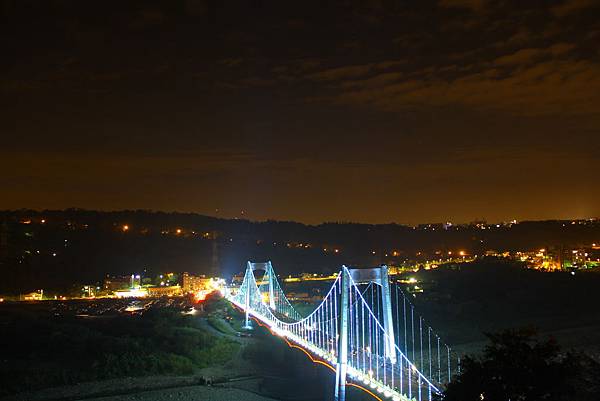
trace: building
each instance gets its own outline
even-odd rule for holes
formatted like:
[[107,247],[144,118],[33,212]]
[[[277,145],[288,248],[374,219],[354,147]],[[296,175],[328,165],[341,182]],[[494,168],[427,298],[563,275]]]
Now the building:
[[43,290],[39,290],[31,293],[21,295],[21,300],[28,301],[39,301],[43,300]]
[[130,287],[130,277],[124,276],[106,276],[104,280],[103,287],[106,291],[113,292],[119,290],[125,289]]
[[195,293],[199,291],[204,290],[211,287],[211,279],[207,278],[203,275],[199,276],[195,276],[188,273],[189,272],[184,272],[182,276],[182,289],[183,293]]
[[232,278],[232,282],[231,280],[232,285],[241,285],[243,282],[244,278],[244,274],[240,273],[237,273],[239,274],[235,274]]
[[122,290],[114,291],[114,295],[118,298],[136,298],[145,297],[149,294],[146,288],[128,288]]
[[103,286],[104,290],[111,292],[131,288],[139,288],[141,285],[141,277],[138,275],[132,275],[130,276],[111,276],[107,275],[104,280],[104,284]]
[[182,287],[177,285],[173,286],[167,286],[147,287],[146,289],[148,296],[156,297],[165,296],[179,296],[183,294]]
[[95,297],[97,292],[100,289],[94,285],[90,284],[91,285],[83,285],[81,289],[81,296],[85,298],[91,298]]
[[295,293],[291,291],[288,295],[288,299],[291,301],[300,302],[313,303],[317,303],[323,300],[323,296],[315,294],[311,294],[307,292],[299,292]]

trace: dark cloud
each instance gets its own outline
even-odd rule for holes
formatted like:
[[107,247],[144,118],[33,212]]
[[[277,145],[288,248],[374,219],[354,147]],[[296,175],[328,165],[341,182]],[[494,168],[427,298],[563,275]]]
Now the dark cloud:
[[464,8],[478,11],[482,9],[486,5],[487,1],[485,0],[440,0],[438,4],[442,7],[451,8]]
[[600,215],[595,173],[600,151],[600,54],[597,47],[600,25],[594,15],[597,2],[575,0],[540,3],[510,1],[428,0],[416,2],[266,2],[158,1],[93,3],[51,0],[35,5],[3,0],[0,29],[3,56],[0,66],[0,115],[2,184],[12,190],[0,200],[0,207],[133,207],[205,211],[246,209],[252,218],[297,219],[312,222],[327,220],[394,221],[412,222],[449,220],[568,217]]
[[425,71],[418,77],[406,79],[392,73],[378,75],[362,81],[354,81],[343,83],[342,88],[354,87],[359,89],[342,92],[331,99],[341,103],[362,104],[374,106],[387,111],[400,110],[418,105],[422,107],[456,105],[476,109],[493,110],[521,115],[550,115],[556,113],[571,115],[588,114],[597,116],[600,111],[600,64],[583,61],[550,60],[532,65],[532,59],[545,53],[538,49],[529,49],[495,59],[494,64],[499,67],[516,67],[511,72],[504,72],[492,66],[448,80],[433,77],[440,71]]
[[598,8],[598,2],[594,0],[566,0],[555,6],[551,10],[557,17],[564,17],[587,9],[594,8]]
[[335,68],[330,69],[314,73],[309,76],[311,79],[328,81],[331,80],[337,80],[347,78],[354,78],[366,75],[370,72],[373,66],[369,64],[364,65],[354,65]]

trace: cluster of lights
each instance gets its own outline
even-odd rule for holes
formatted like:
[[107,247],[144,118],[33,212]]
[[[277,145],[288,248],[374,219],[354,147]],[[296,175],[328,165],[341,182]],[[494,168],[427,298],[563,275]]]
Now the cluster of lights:
[[[129,231],[131,227],[127,224],[123,224],[122,226],[121,224],[121,229],[124,233],[125,232]],[[184,230],[181,228],[177,228],[173,231],[176,235],[180,235],[184,233]],[[209,232],[205,232],[201,234],[203,238],[210,238],[210,234]],[[161,230],[161,234],[169,234],[169,230]],[[192,235],[196,235],[196,231],[192,231]],[[45,223],[45,220],[42,220],[42,223]],[[144,231],[146,232],[149,230],[145,229]]]

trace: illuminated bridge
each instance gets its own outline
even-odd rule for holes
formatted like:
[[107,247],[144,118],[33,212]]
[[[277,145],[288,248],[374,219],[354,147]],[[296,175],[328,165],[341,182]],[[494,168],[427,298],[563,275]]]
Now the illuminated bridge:
[[[451,350],[416,311],[408,296],[397,286],[389,283],[387,266],[365,269],[356,269],[343,266],[322,302],[307,316],[302,316],[288,300],[280,285],[270,262],[262,263],[248,262],[243,282],[238,288],[227,288],[225,297],[246,313],[246,327],[251,317],[269,327],[272,333],[307,352],[313,360],[328,366],[336,373],[335,400],[345,401],[346,386],[358,387],[379,399],[388,398],[395,401],[422,400],[430,401],[440,395],[442,386],[460,369],[460,359],[451,357]],[[257,272],[262,272],[262,277],[256,278]]]

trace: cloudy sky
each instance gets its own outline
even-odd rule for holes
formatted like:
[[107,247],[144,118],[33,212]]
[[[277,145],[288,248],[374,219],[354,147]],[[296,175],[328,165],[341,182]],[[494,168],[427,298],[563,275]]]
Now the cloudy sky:
[[420,222],[600,217],[600,0],[533,1],[419,0],[290,2],[286,1],[40,1],[0,0],[0,208],[55,208],[74,207],[108,209],[135,208],[188,211],[230,217],[296,220],[305,222],[342,221],[416,223]]

